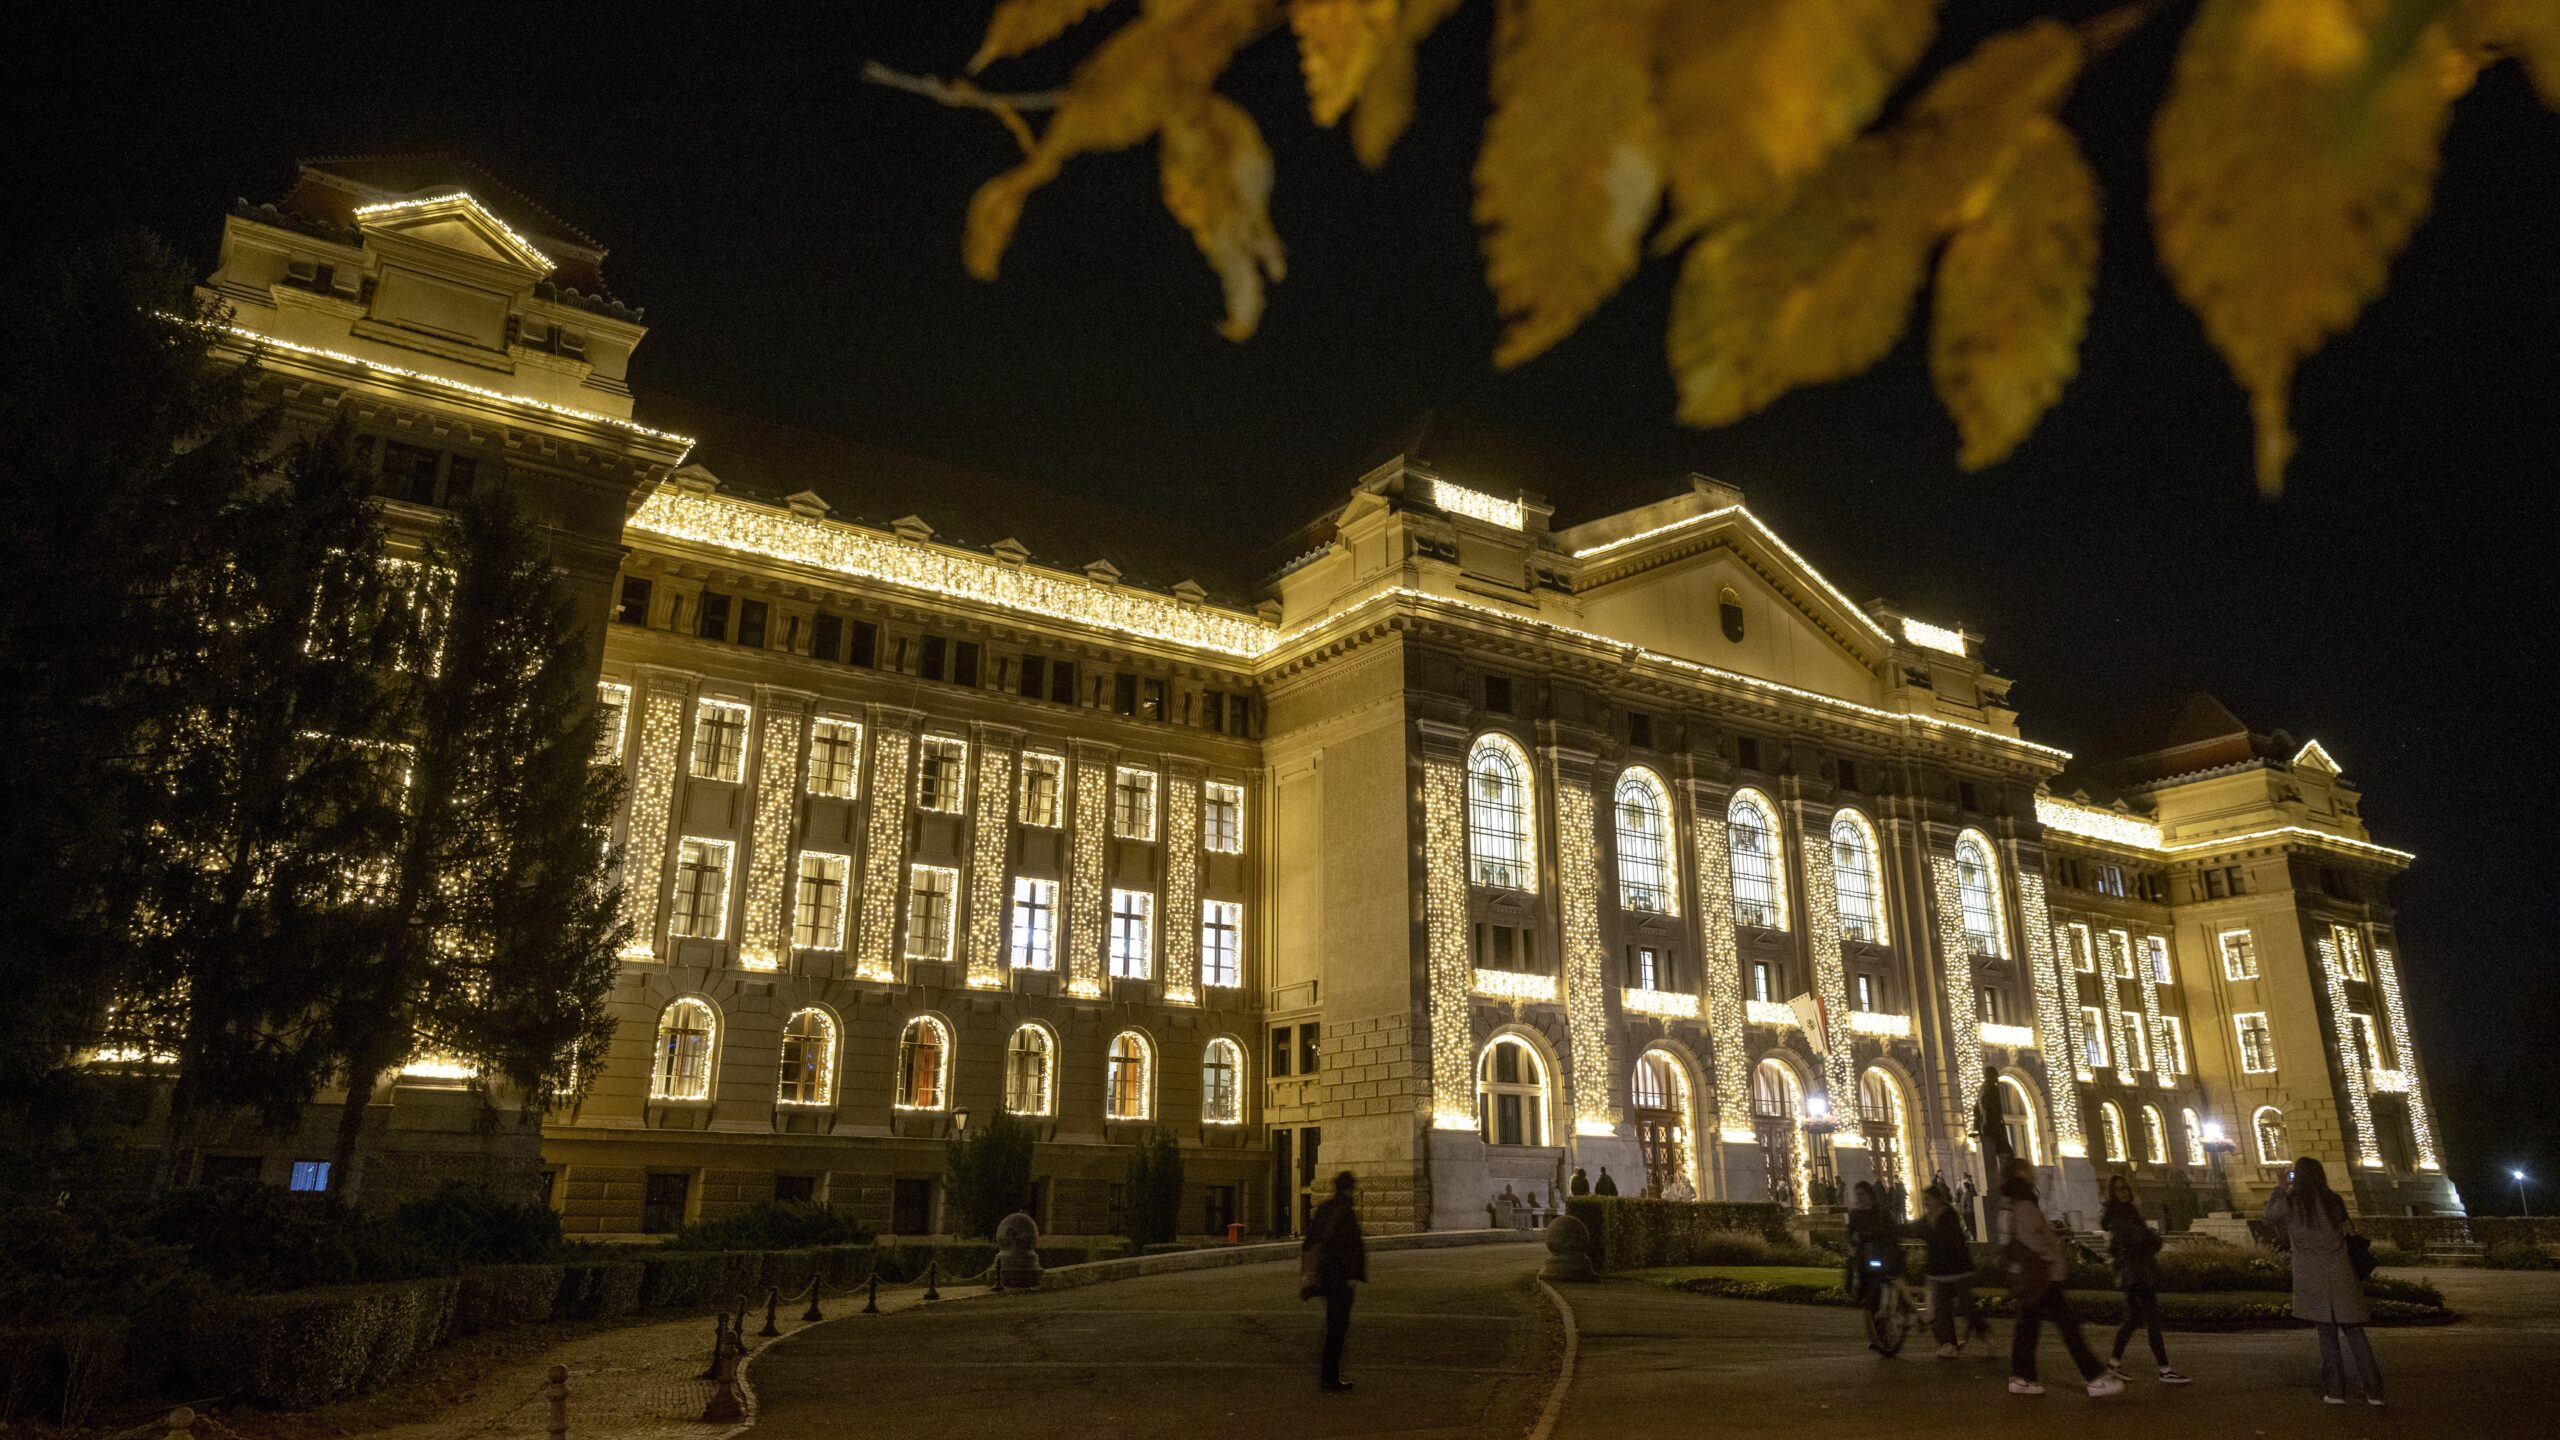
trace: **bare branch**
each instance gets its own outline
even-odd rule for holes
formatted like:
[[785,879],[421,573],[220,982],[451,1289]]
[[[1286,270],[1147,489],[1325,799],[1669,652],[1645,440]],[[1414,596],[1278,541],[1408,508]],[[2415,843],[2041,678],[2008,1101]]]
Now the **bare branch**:
[[950,107],[982,109],[998,117],[1027,154],[1035,141],[1020,112],[1055,109],[1061,102],[1064,92],[1053,91],[1013,94],[992,94],[965,80],[946,81],[930,76],[916,75],[894,70],[874,60],[863,66],[862,77],[867,82],[916,94]]

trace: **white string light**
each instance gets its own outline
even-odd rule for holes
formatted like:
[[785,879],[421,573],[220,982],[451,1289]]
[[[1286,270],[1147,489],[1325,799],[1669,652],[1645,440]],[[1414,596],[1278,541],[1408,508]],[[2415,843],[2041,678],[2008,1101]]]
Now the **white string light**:
[[456,204],[466,207],[499,232],[521,255],[546,273],[557,268],[555,263],[540,249],[467,191],[453,191],[445,194],[357,206],[351,213],[360,219],[432,207]]
[[1009,847],[1014,757],[1010,751],[981,743],[978,747],[977,800],[972,827],[966,985],[979,989],[1002,989],[1008,982],[1004,919],[1007,851]]
[[2334,926],[2317,941],[2336,1044],[2336,1053],[2341,1057],[2352,1126],[2347,1138],[2357,1154],[2360,1167],[2381,1169],[2383,1162],[2379,1152],[2363,1065],[2354,1060],[2358,1052],[2338,940],[2339,927]]
[[1962,919],[1959,877],[1952,851],[1931,853],[1928,858],[1940,951],[1943,958],[1949,1014],[1956,1018],[1950,1029],[1959,1113],[1970,1113],[1984,1080],[1980,1030],[1964,1020],[1976,1013],[1975,980],[1972,950]]
[[1469,953],[1462,770],[1456,759],[1432,754],[1424,759],[1424,844],[1430,1087],[1434,1129],[1465,1132],[1476,1129],[1470,989],[1487,973],[1474,971]]
[[893,948],[901,898],[905,892],[905,843],[907,810],[913,790],[910,768],[912,737],[905,727],[875,723],[871,772],[873,778],[864,862],[865,879],[855,976],[864,981],[890,983],[898,978]]
[[759,742],[740,957],[742,969],[776,970],[786,949],[792,843],[800,776],[802,716],[766,710]]
[[619,955],[625,960],[646,961],[657,959],[655,920],[669,838],[673,792],[684,734],[685,698],[681,692],[653,683],[646,696],[626,836],[622,912],[630,934]]
[[1552,767],[1557,795],[1559,906],[1563,945],[1563,981],[1577,1134],[1614,1135],[1618,1113],[1610,1101],[1613,1067],[1609,1042],[1605,976],[1606,952],[1600,940],[1597,909],[1596,806],[1588,780],[1565,777],[1560,767]]
[[[2013,845],[2010,852],[2011,868],[2018,877],[2020,909],[2040,1034],[2063,1036],[2067,1054],[2055,1057],[2048,1046],[2040,1051],[2046,1092],[2059,1150],[2070,1155],[2072,1145],[2084,1145],[2077,1089],[2072,1079],[2080,1053],[2076,1030],[2077,991],[2062,968],[2042,868],[2024,863]],[[2069,1000],[2065,1002],[2062,985],[2073,985]]]
[[1707,1015],[1717,1106],[1717,1126],[1720,1139],[1728,1143],[1751,1143],[1757,1140],[1750,1111],[1750,1073],[1744,1037],[1746,1014],[1736,936],[1727,824],[1722,806],[1700,802],[1693,805],[1699,904]]
[[1509,500],[1433,478],[1428,482],[1430,503],[1444,511],[1516,531],[1524,529],[1523,508],[1516,498]]
[[2399,1063],[2400,1090],[2408,1096],[2407,1104],[2421,1170],[2435,1171],[2441,1168],[2432,1130],[2431,1115],[2420,1085],[2412,1035],[2403,1005],[2394,949],[2377,945],[2374,949],[2377,982],[2383,996],[2386,1022],[2390,1029],[2394,1053]]
[[1900,625],[1905,640],[1913,645],[1963,657],[1968,654],[1965,638],[1961,631],[1939,626],[1906,616],[1901,618]]
[[592,424],[607,426],[681,447],[677,462],[696,444],[692,437],[653,429],[619,417],[572,408],[368,359],[364,357],[303,344],[240,326],[224,325],[217,328],[232,337],[249,342],[253,348],[270,348],[481,398]]
[[1169,1003],[1196,1004],[1201,911],[1198,899],[1201,776],[1184,769],[1169,769],[1164,776],[1166,829],[1161,842],[1166,848],[1165,921],[1162,948],[1165,978],[1165,998]]
[[1108,761],[1080,760],[1076,766],[1069,904],[1068,994],[1077,998],[1100,998],[1104,992],[1104,945],[1106,925],[1105,850],[1111,768]]

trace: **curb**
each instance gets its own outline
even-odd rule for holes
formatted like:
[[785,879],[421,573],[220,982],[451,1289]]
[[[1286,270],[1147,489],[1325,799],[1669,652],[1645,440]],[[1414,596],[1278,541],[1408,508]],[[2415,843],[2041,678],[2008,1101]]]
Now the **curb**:
[[1557,1378],[1524,1440],[1549,1440],[1559,1421],[1575,1371],[1578,1354],[1578,1322],[1574,1311],[1561,1293],[1541,1275],[1536,1282],[1562,1318],[1564,1341]]

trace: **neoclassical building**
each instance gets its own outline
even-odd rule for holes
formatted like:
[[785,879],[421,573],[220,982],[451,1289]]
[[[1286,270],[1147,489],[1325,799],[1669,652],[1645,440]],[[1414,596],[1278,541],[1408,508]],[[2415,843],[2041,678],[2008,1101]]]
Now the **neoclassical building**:
[[[2085,1218],[2101,1173],[2247,1206],[2294,1153],[2326,1156],[2366,1212],[2459,1209],[2437,1151],[2387,889],[2411,857],[2373,842],[2331,753],[2192,700],[2123,755],[2077,758],[2023,736],[1979,635],[1848,596],[1719,483],[1698,477],[1652,506],[1557,527],[1549,503],[1402,455],[1359,477],[1246,595],[1134,583],[1108,557],[1061,567],[1036,533],[971,547],[938,536],[932,486],[887,520],[839,509],[822,477],[723,476],[712,448],[638,422],[625,372],[642,320],[603,289],[600,245],[478,174],[440,161],[311,161],[283,201],[232,213],[211,291],[234,307],[236,345],[297,415],[347,410],[377,443],[388,510],[414,531],[474,485],[509,484],[552,526],[596,631],[607,763],[629,779],[618,827],[632,936],[614,994],[620,1038],[582,1103],[541,1125],[543,1183],[575,1233],[651,1232],[766,1197],[828,1199],[902,1232],[938,1228],[943,1145],[1000,1108],[1038,1127],[1036,1209],[1050,1231],[1109,1229],[1129,1144],[1164,1128],[1187,1150],[1186,1231],[1287,1232],[1335,1169],[1358,1171],[1379,1228],[1481,1226],[1496,1194],[1551,1194],[1576,1166],[1636,1191],[1815,1204],[1860,1177],[1955,1178],[1979,1166],[1969,1118],[1991,1085],[2005,1136]],[[387,1125],[473,1082],[422,1072],[386,1097]]]

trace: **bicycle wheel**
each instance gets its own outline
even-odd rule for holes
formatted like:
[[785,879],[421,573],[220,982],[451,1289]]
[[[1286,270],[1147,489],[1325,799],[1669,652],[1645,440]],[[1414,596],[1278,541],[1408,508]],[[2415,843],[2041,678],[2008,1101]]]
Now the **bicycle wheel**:
[[1881,1355],[1889,1358],[1897,1355],[1906,1342],[1913,1324],[1913,1306],[1899,1286],[1881,1286],[1881,1292],[1870,1312],[1870,1345]]

